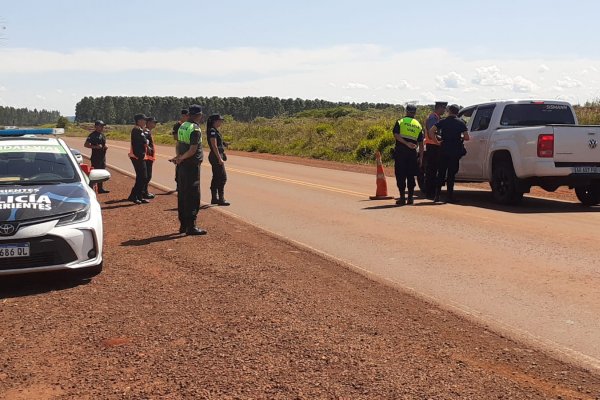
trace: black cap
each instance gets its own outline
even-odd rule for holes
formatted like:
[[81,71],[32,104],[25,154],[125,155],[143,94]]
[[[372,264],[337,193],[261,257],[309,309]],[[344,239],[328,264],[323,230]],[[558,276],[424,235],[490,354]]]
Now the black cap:
[[449,106],[448,107],[449,112],[454,113],[452,114],[457,114],[460,110],[460,106],[457,105],[457,104],[453,104]]
[[213,121],[220,120],[224,120],[224,118],[219,114],[211,114],[209,117],[210,120]]
[[134,121],[136,122],[140,120],[146,120],[148,117],[144,114],[136,114],[134,117]]
[[147,117],[146,120],[146,122],[157,122],[155,118],[153,117]]
[[104,126],[107,124],[105,123],[101,120],[96,120],[95,122],[95,126]]
[[447,107],[448,103],[449,102],[445,102],[437,101],[435,103],[435,108],[442,107]]
[[412,104],[408,104],[406,107],[406,112],[409,113],[414,113],[418,110],[417,109],[416,105]]
[[188,115],[189,111],[188,109],[182,109],[181,111],[181,115]]
[[189,107],[189,115],[192,116],[202,114],[202,109],[200,105],[198,105],[194,104]]

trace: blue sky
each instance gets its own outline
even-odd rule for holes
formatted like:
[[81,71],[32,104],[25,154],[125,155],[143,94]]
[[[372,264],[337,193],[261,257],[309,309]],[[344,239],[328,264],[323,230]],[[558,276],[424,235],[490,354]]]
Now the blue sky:
[[55,109],[72,116],[76,101],[87,95],[260,96],[319,98],[337,101],[409,102],[427,103],[437,99],[467,104],[501,98],[561,98],[577,103],[600,97],[600,48],[595,41],[600,2],[592,1],[444,1],[415,2],[381,1],[315,1],[289,2],[260,0],[251,2],[227,0],[216,2],[127,1],[18,1],[0,0],[0,105]]

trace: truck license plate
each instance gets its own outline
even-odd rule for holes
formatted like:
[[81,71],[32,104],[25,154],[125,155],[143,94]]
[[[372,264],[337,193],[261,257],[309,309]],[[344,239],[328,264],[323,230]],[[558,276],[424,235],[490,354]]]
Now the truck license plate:
[[576,173],[591,174],[600,173],[600,167],[592,166],[584,166],[580,167],[574,167],[573,172]]
[[30,254],[30,246],[28,242],[23,244],[4,244],[0,245],[0,258],[28,257]]

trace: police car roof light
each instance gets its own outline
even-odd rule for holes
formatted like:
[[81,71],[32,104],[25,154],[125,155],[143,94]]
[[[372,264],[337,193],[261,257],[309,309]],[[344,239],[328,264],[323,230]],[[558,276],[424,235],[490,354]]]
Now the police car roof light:
[[35,135],[53,135],[64,134],[64,128],[35,128],[33,129],[8,129],[0,130],[0,136],[14,136]]

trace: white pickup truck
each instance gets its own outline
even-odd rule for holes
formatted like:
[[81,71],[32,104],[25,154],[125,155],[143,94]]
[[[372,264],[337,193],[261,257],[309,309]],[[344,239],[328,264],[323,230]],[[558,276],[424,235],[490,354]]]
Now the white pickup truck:
[[468,182],[489,182],[495,201],[504,204],[517,204],[522,198],[524,193],[529,193],[531,186],[538,186],[550,192],[554,191],[560,186],[567,186],[574,189],[578,199],[587,206],[600,204],[600,126],[577,125],[577,119],[572,107],[569,103],[558,101],[527,101],[493,102],[466,107],[460,111],[459,116],[466,122],[470,135],[470,140],[464,143],[467,153],[461,160],[457,181]]

